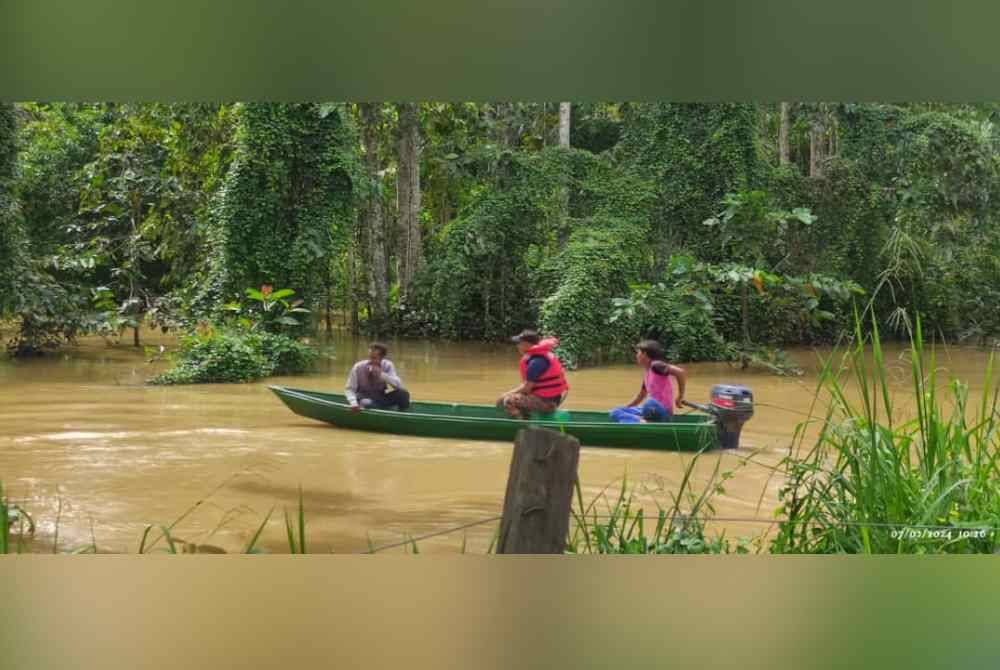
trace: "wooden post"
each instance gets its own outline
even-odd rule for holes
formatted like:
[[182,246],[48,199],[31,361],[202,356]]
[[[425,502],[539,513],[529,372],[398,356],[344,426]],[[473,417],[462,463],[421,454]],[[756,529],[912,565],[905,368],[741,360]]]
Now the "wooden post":
[[554,431],[540,428],[526,428],[517,434],[506,491],[497,550],[497,554],[563,554],[569,526],[570,509],[577,472],[580,445],[577,439]]

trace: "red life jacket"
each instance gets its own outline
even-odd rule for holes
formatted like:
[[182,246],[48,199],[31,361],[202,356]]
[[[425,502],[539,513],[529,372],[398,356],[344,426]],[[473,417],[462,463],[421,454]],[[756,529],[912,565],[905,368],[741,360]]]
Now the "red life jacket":
[[566,381],[563,369],[559,360],[550,350],[559,344],[557,338],[547,338],[527,351],[520,361],[520,373],[522,381],[526,381],[527,366],[531,357],[537,355],[544,356],[549,362],[549,366],[546,370],[534,383],[531,395],[547,399],[557,398],[567,391],[569,387]]

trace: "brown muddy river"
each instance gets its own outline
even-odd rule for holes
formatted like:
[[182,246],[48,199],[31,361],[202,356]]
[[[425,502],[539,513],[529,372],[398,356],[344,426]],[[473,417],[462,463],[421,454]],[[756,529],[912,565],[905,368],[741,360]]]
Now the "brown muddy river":
[[[142,380],[168,367],[165,362],[147,363],[142,351],[94,338],[47,357],[21,361],[0,360],[0,476],[7,495],[33,515],[38,527],[30,551],[51,551],[57,530],[61,552],[95,542],[101,552],[136,552],[146,524],[174,525],[173,535],[186,542],[239,552],[271,509],[275,509],[258,545],[275,553],[287,551],[283,512],[296,513],[299,486],[303,491],[308,552],[358,552],[468,523],[500,514],[512,444],[408,437],[348,431],[293,415],[265,386],[269,383],[340,392],[349,366],[366,353],[366,342],[334,339],[334,354],[307,376],[268,379],[254,384],[147,387]],[[758,404],[754,418],[745,426],[740,450],[700,457],[696,485],[703,485],[716,464],[735,473],[713,501],[718,516],[735,519],[772,516],[782,479],[771,470],[787,451],[795,428],[809,409],[816,380],[817,352],[805,349],[790,352],[807,373],[798,379],[735,369],[726,364],[688,364],[688,400],[704,402],[713,383],[730,382],[749,385]],[[518,382],[514,347],[415,341],[390,342],[390,355],[414,399],[487,404]],[[675,453],[586,447],[581,451],[579,474],[586,502],[628,474],[650,515],[669,501],[691,457]],[[635,366],[616,365],[571,372],[567,409],[605,409],[628,402],[637,390],[641,374]],[[496,522],[417,542],[420,552],[458,552],[465,541],[469,552],[483,553],[491,543]],[[952,349],[938,361],[976,390],[988,354],[980,350]],[[727,537],[747,537],[765,532],[767,526],[738,520],[710,524],[710,532],[725,530]],[[887,357],[896,362],[902,355],[898,348],[889,348]]]

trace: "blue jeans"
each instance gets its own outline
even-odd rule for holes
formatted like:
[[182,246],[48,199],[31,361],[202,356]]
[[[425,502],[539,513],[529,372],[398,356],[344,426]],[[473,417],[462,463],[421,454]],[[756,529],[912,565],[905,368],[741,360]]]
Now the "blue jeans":
[[671,412],[655,399],[649,398],[639,407],[619,407],[612,410],[609,413],[610,418],[617,423],[639,423],[640,419],[644,419],[648,422],[668,422],[672,420],[672,416]]

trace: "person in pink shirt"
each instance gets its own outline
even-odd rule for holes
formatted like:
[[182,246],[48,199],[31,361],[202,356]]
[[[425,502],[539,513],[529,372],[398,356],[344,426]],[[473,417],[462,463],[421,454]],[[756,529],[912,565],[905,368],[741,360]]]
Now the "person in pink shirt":
[[[652,340],[643,340],[636,347],[636,363],[644,369],[643,381],[639,391],[634,399],[624,407],[616,408],[609,413],[614,421],[632,423],[654,421],[671,421],[675,407],[681,408],[686,386],[686,372],[683,368],[669,364],[665,359],[664,351],[659,342]],[[677,391],[675,395],[672,379],[676,379]]]

